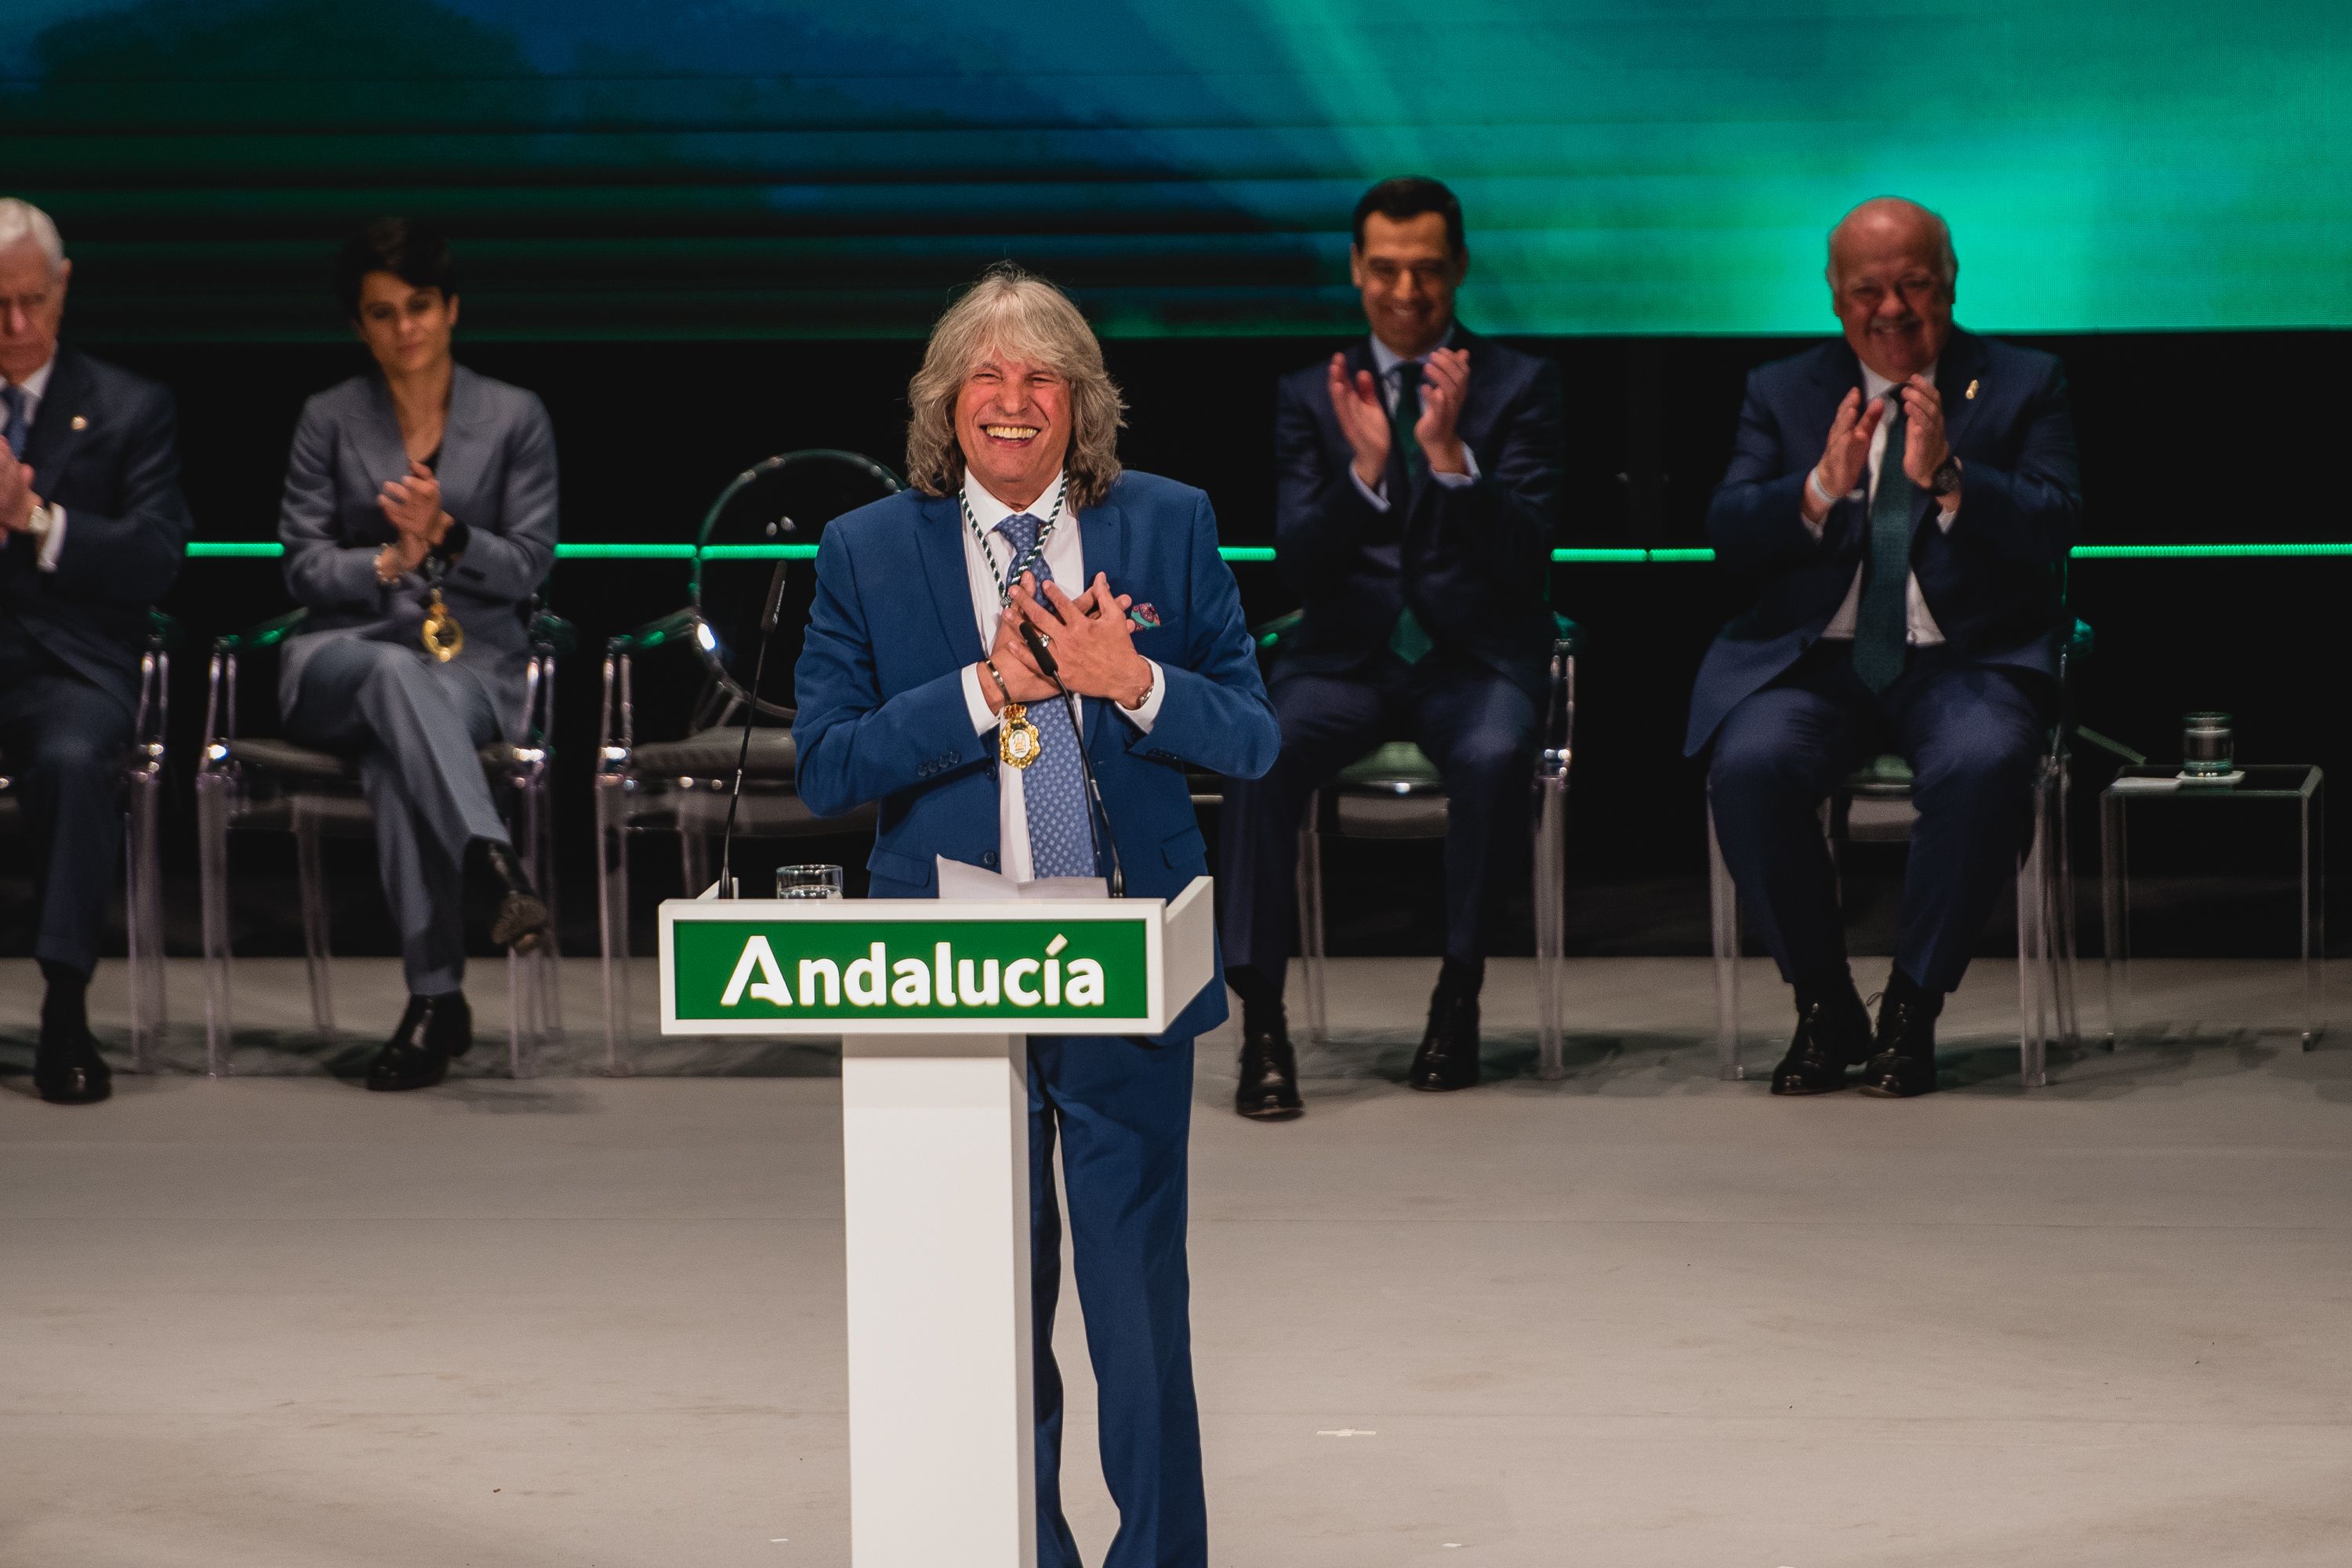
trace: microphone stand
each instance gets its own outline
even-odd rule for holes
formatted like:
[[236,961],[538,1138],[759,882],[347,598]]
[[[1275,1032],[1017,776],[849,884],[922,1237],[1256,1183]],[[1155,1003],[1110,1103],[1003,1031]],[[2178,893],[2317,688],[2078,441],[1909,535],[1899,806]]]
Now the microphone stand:
[[1018,630],[1041,671],[1050,680],[1067,705],[1083,777],[1089,799],[1088,826],[1097,860],[1108,861],[1108,891],[1112,898],[1125,897],[1124,875],[1114,836],[1110,832],[1107,808],[1087,751],[1079,699],[1062,683],[1055,659],[1034,625],[1024,619]]
[[738,757],[722,837],[722,852],[718,884],[720,897],[730,899],[738,897],[731,871],[731,839],[747,764],[749,748],[759,710],[759,696],[768,648],[780,616],[789,562],[780,557],[776,563],[761,624],[761,630]]

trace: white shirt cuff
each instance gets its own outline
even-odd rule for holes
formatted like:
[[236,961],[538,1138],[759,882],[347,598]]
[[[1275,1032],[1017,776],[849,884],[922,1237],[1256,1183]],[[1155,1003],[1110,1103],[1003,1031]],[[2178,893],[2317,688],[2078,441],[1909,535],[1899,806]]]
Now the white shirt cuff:
[[1115,710],[1139,731],[1148,734],[1153,727],[1166,694],[1165,671],[1157,660],[1146,659],[1152,671],[1151,689],[1139,707],[1130,710],[1120,704],[1114,704]]
[[1948,510],[1939,510],[1937,520],[1939,529],[1947,532],[1953,527],[1958,514],[1959,507],[1956,504]]
[[1465,444],[1464,456],[1467,472],[1462,473],[1432,469],[1431,476],[1437,483],[1450,489],[1458,489],[1475,483],[1480,475],[1475,452]]
[[36,561],[38,571],[53,573],[58,569],[67,528],[67,512],[62,506],[52,505],[50,509],[50,526]]
[[1349,469],[1350,480],[1363,498],[1377,511],[1384,513],[1389,510],[1389,502],[1384,493],[1384,483],[1378,489],[1365,483],[1351,463]]
[[968,709],[976,734],[986,734],[999,726],[999,716],[992,710],[982,683],[991,679],[979,664],[965,666],[963,672],[963,687]]

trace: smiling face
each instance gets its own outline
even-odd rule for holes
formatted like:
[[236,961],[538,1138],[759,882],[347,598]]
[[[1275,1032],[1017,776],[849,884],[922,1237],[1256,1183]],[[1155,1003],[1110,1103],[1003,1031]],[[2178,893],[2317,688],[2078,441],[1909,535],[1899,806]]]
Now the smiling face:
[[1064,462],[1071,439],[1069,386],[1064,376],[1050,367],[995,351],[984,352],[966,375],[957,398],[955,433],[971,472],[989,493],[1008,506],[1024,509],[1035,501]]
[[53,269],[46,255],[29,237],[0,248],[0,376],[13,382],[22,381],[48,363],[55,353],[71,268],[69,260]]
[[1832,236],[1830,273],[1833,306],[1847,341],[1864,364],[1890,380],[1900,382],[1935,364],[1950,335],[1955,291],[1945,230],[1931,214],[1906,202],[1874,201],[1851,213]]
[[403,378],[440,369],[450,359],[452,334],[459,314],[458,300],[434,287],[419,288],[385,269],[367,273],[361,281],[355,330],[388,378]]
[[1403,357],[1416,358],[1436,348],[1453,321],[1454,296],[1466,271],[1467,258],[1452,252],[1444,216],[1432,211],[1396,220],[1376,212],[1366,216],[1362,241],[1350,251],[1350,279],[1359,289],[1368,323],[1383,343]]

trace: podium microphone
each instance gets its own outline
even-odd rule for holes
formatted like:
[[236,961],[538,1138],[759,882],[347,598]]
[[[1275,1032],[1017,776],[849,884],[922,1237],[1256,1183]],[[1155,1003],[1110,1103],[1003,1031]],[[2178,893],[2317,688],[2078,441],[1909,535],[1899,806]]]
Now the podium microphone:
[[[761,638],[746,706],[746,715],[722,837],[721,860],[718,882],[720,897],[731,899],[738,895],[731,873],[731,841],[754,724],[759,714],[759,696],[768,647],[780,617],[785,586],[788,561],[780,556],[775,565],[761,626]],[[780,519],[782,532],[796,531],[791,519]]]
[[1067,705],[1089,803],[1088,819],[1097,859],[1108,859],[1108,889],[1110,897],[1124,898],[1124,876],[1114,836],[1110,832],[1108,812],[1085,745],[1082,713],[1078,698],[1064,686],[1046,639],[1033,623],[1023,617],[1018,630],[1042,673],[1052,682]]

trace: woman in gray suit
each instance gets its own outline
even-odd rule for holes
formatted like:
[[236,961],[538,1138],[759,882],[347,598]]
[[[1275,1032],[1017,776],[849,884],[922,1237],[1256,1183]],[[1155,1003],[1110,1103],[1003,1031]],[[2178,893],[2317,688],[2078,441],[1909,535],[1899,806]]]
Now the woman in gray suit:
[[286,583],[310,615],[284,649],[279,698],[291,736],[356,756],[373,816],[382,880],[400,927],[409,1004],[366,1077],[370,1089],[408,1089],[437,1083],[471,1042],[470,1014],[463,994],[463,892],[467,873],[495,889],[494,942],[527,952],[546,940],[547,913],[512,848],[477,756],[480,747],[524,733],[530,602],[550,567],[557,533],[557,459],[549,416],[537,395],[457,366],[450,350],[460,303],[448,245],[421,225],[389,218],[373,223],[344,247],[337,268],[342,303],[376,367],[309,399],[294,436],[280,517]]

